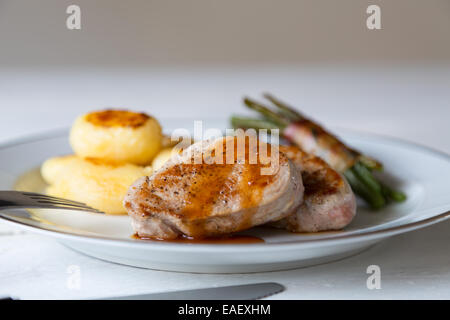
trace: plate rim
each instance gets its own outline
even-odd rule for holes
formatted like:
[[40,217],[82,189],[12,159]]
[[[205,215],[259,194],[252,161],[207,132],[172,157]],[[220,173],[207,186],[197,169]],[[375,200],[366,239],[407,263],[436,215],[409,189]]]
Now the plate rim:
[[[0,212],[0,219],[10,224],[38,233],[46,235],[52,235],[57,238],[65,238],[69,240],[88,242],[104,243],[119,246],[128,246],[133,245],[144,246],[150,249],[173,250],[177,250],[180,248],[193,248],[203,251],[217,250],[218,247],[224,251],[240,249],[247,249],[260,251],[268,248],[277,249],[291,249],[294,247],[309,245],[323,244],[334,242],[345,242],[350,240],[359,239],[367,241],[390,236],[426,227],[436,223],[444,221],[450,217],[450,210],[422,220],[389,227],[382,229],[345,235],[338,234],[319,239],[303,239],[296,242],[274,243],[236,244],[229,245],[225,244],[202,244],[155,242],[148,242],[129,239],[121,239],[91,235],[81,235],[69,232],[52,230],[37,226],[30,225],[7,217]],[[373,138],[396,143],[421,151],[425,151],[430,154],[446,161],[450,163],[450,155],[442,151],[414,142],[400,138],[387,135],[343,128],[339,128],[340,132]],[[25,135],[0,143],[0,150],[2,150],[22,144],[26,144],[49,139],[57,138],[68,134],[69,128],[59,128],[44,131],[37,133]]]

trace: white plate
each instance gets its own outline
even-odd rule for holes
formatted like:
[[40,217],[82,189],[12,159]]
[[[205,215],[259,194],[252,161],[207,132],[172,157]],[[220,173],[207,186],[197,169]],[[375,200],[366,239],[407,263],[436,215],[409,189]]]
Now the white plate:
[[[204,244],[170,243],[136,240],[131,238],[132,232],[128,216],[110,216],[68,211],[48,210],[14,213],[10,212],[2,213],[4,221],[17,225],[29,231],[39,233],[56,239],[65,245],[78,251],[104,260],[134,266],[154,269],[189,272],[224,273],[257,272],[287,269],[327,262],[355,254],[388,237],[421,228],[450,218],[450,157],[427,148],[395,139],[373,135],[347,132],[338,132],[343,139],[356,148],[384,162],[387,173],[382,177],[407,193],[409,199],[401,204],[393,204],[380,211],[374,212],[360,205],[355,219],[344,231],[310,234],[294,234],[270,228],[256,228],[243,233],[263,238],[266,243],[244,244]],[[0,146],[0,189],[12,189],[24,172],[29,172],[25,181],[30,181],[30,176],[36,179],[32,185],[20,185],[21,189],[38,189],[40,178],[35,169],[48,157],[71,153],[66,132],[56,132],[19,140]],[[167,132],[177,127],[182,123],[170,122],[164,124]],[[225,122],[212,121],[206,127],[225,127]]]

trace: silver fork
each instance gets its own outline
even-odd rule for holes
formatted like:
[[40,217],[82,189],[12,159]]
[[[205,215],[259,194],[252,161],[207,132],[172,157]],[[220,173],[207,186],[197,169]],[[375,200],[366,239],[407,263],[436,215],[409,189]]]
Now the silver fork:
[[0,191],[0,210],[9,209],[29,209],[33,208],[52,209],[56,209],[77,210],[104,214],[100,211],[90,207],[83,203],[61,198],[49,196],[37,193],[14,191]]

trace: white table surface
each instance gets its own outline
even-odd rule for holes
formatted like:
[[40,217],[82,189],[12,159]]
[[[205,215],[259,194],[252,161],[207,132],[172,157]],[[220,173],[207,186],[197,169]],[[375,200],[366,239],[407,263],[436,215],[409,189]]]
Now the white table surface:
[[[19,136],[49,129],[69,126],[76,114],[105,106],[126,107],[148,111],[164,120],[173,117],[179,118],[226,117],[229,113],[243,110],[239,102],[241,95],[247,93],[254,95],[268,88],[288,100],[296,102],[305,112],[329,125],[385,134],[420,143],[450,153],[450,66],[446,65],[350,68],[346,67],[334,68],[253,67],[239,70],[230,68],[163,70],[123,70],[119,71],[85,70],[6,70],[0,74],[0,142]],[[266,281],[276,281],[286,286],[288,290],[270,299],[417,299],[421,298],[450,299],[450,220],[440,224],[391,238],[358,255],[333,263],[289,271],[253,274],[218,275],[178,273],[148,270],[118,265],[91,258],[73,251],[50,239],[21,231],[0,223],[0,293],[25,299],[60,299],[83,298],[165,291]],[[373,264],[381,267],[381,290],[368,290],[366,268]],[[75,266],[80,272],[80,287],[71,289],[67,284],[71,277],[70,270]]]

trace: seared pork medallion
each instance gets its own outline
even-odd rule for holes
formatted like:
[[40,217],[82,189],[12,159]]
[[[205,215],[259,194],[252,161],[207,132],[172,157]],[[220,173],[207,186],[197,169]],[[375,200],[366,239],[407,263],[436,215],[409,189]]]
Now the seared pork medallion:
[[282,152],[297,165],[301,172],[305,190],[303,203],[294,213],[283,219],[271,224],[273,226],[286,229],[292,232],[315,232],[329,230],[339,230],[350,224],[356,213],[356,199],[349,185],[343,176],[334,170],[322,159],[307,153],[295,146],[279,146],[281,152]]
[[[181,236],[198,238],[222,235],[244,230],[251,227],[282,219],[294,212],[302,202],[304,190],[300,171],[277,147],[259,141],[255,144],[249,143],[249,139],[244,140],[245,148],[238,148],[238,137],[226,137],[213,140],[198,142],[172,158],[161,168],[148,177],[141,178],[131,186],[123,204],[132,219],[132,225],[138,236],[159,239],[174,239]],[[203,159],[202,164],[195,160],[199,153]],[[211,161],[211,157],[218,159],[223,156],[222,161]],[[267,152],[260,152],[262,146],[266,147]],[[277,157],[272,156],[276,150]]]

